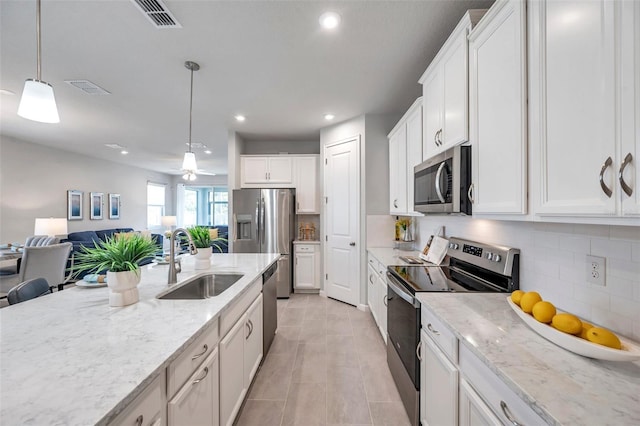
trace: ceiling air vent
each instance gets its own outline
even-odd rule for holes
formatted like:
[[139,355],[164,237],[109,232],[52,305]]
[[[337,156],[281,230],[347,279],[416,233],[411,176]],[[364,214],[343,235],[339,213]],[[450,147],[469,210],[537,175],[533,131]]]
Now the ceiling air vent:
[[157,28],[181,28],[181,26],[161,0],[130,0],[137,5],[142,12],[153,24]]
[[125,147],[120,145],[116,143],[112,143],[108,144],[105,144],[105,146],[113,149],[124,149]]
[[111,93],[91,82],[87,80],[65,80],[65,82],[76,88],[77,88],[90,95],[108,95]]

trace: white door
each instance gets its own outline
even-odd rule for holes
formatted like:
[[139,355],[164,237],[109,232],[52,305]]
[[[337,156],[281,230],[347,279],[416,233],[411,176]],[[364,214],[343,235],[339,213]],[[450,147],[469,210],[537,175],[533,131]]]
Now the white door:
[[527,193],[527,136],[526,23],[525,4],[519,0],[511,0],[496,4],[483,20],[484,26],[476,28],[470,37],[470,112],[471,141],[473,145],[473,212],[493,214],[512,213],[520,214],[526,213]]
[[303,157],[295,158],[296,180],[295,178],[296,198],[296,213],[301,214],[318,214],[320,210],[318,200],[318,186],[317,171],[318,157]]
[[241,406],[242,402],[247,390],[245,386],[244,373],[244,348],[245,332],[246,328],[245,323],[246,317],[242,316],[238,321],[221,341],[219,345],[220,361],[220,425],[225,426],[231,426]]
[[468,54],[467,29],[457,36],[454,43],[449,46],[446,55],[442,57],[443,95],[442,130],[440,137],[442,149],[446,149],[468,140]]
[[404,177],[406,182],[407,212],[414,212],[414,167],[422,162],[423,150],[422,140],[423,136],[422,119],[422,108],[420,104],[413,113],[408,117],[406,127],[406,159],[407,165]]
[[214,350],[168,404],[168,422],[169,426],[191,425],[195,426],[200,425],[207,426],[218,425],[219,421],[218,374],[219,370],[218,359],[218,351]]
[[316,256],[315,252],[311,252],[307,253],[295,253],[295,289],[313,289],[317,288],[315,281],[317,274],[315,258]]
[[615,114],[619,107],[616,102],[616,31],[614,11],[618,3],[606,0],[594,1],[570,1],[550,0],[529,2],[531,47],[530,71],[533,96],[530,106],[532,117],[531,125],[539,128],[532,134],[535,172],[538,176],[539,193],[536,214],[565,215],[612,215],[616,213],[616,201],[618,190],[616,184],[616,129]]
[[272,184],[289,184],[293,182],[293,163],[291,157],[282,156],[280,157],[269,157],[268,183]]
[[257,371],[263,356],[263,297],[261,293],[259,296],[248,309],[245,315],[245,333],[244,356],[244,380],[245,388],[249,388],[251,382]]
[[491,410],[463,377],[460,378],[459,401],[459,426],[492,426],[502,424],[499,419],[495,416]]
[[442,87],[443,83],[442,75],[437,68],[424,82],[423,85],[423,161],[428,159],[440,151],[438,136],[441,138],[442,122],[442,103],[443,91]]
[[458,370],[446,357],[442,352],[430,339],[422,329],[421,332],[421,380],[420,390],[421,408],[421,418],[424,425],[458,425]]
[[406,126],[402,125],[397,132],[392,135],[389,141],[389,173],[390,195],[390,213],[407,213],[406,179],[406,173],[407,165],[406,161],[407,151],[406,136],[407,138]]
[[268,182],[268,158],[264,157],[241,157],[241,166],[242,184],[262,184]]
[[326,147],[324,180],[326,201],[325,210],[326,226],[327,230],[325,246],[325,289],[327,296],[356,306],[360,299],[360,249],[359,245],[360,237],[360,183],[359,138],[332,145]]

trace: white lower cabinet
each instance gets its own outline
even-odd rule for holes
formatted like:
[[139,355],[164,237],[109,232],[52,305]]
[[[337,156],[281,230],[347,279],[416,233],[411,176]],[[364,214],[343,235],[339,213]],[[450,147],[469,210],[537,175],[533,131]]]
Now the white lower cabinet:
[[436,345],[423,329],[421,335],[421,367],[420,372],[421,376],[420,393],[420,418],[423,425],[437,426],[442,425],[458,425],[458,369]]
[[108,424],[116,426],[162,426],[166,424],[165,420],[165,408],[166,400],[164,375],[160,375],[137,397],[114,420]]
[[387,340],[387,290],[386,277],[383,275],[378,277],[377,293],[379,312],[379,319],[377,323],[380,332],[381,332],[383,339],[386,344]]
[[320,245],[316,244],[295,244],[294,265],[294,290],[320,290]]
[[490,426],[499,425],[501,422],[493,413],[471,386],[464,378],[460,378],[459,393],[459,426]]
[[263,356],[263,297],[261,293],[247,311],[245,321],[246,335],[244,345],[244,379],[245,387],[248,389],[254,376],[257,372],[259,366]]
[[382,336],[385,343],[387,342],[387,308],[386,303],[387,293],[387,289],[384,265],[378,262],[370,253],[368,258],[367,291],[367,297],[368,305],[377,326]]
[[211,426],[219,424],[219,379],[218,375],[219,367],[218,351],[214,350],[172,399],[168,402],[168,415],[169,425]]

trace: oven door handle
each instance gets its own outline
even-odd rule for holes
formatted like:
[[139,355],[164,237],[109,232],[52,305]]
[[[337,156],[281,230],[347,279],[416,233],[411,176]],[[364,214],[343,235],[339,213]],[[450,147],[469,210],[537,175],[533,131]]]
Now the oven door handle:
[[440,181],[442,173],[443,170],[446,165],[446,162],[442,162],[438,168],[436,173],[435,182],[435,187],[436,193],[441,203],[445,203],[445,199],[442,193],[442,191],[440,187]]
[[402,284],[400,284],[394,276],[389,272],[387,272],[387,285],[401,298],[407,302],[415,306],[416,302],[415,298],[410,294],[401,288]]

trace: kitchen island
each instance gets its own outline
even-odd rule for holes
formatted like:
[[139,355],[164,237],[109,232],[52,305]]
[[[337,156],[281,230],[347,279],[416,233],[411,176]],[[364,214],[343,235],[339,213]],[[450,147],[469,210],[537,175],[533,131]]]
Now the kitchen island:
[[168,265],[151,264],[143,267],[139,287],[140,299],[138,303],[120,308],[109,308],[108,288],[72,288],[0,310],[0,424],[69,425],[107,424],[158,376],[165,374],[165,369],[221,315],[271,265],[278,259],[279,254],[214,254],[209,271],[195,270],[193,258],[187,256],[182,259],[182,272],[178,274],[179,283],[199,273],[206,272],[244,274],[242,278],[219,296],[202,300],[158,300],[155,296],[167,288]]
[[[461,382],[463,377],[473,384],[474,377],[464,371],[463,353],[471,353],[481,367],[488,371],[507,387],[496,393],[496,400],[505,399],[507,393],[514,392],[521,401],[532,409],[541,421],[533,423],[520,421],[525,424],[577,425],[640,425],[640,362],[617,362],[596,360],[577,355],[551,343],[529,328],[508,305],[505,294],[452,293],[448,294],[420,293],[418,297],[424,309],[431,313],[456,336],[459,342]],[[502,422],[507,422],[498,408],[495,414],[500,416]]]

